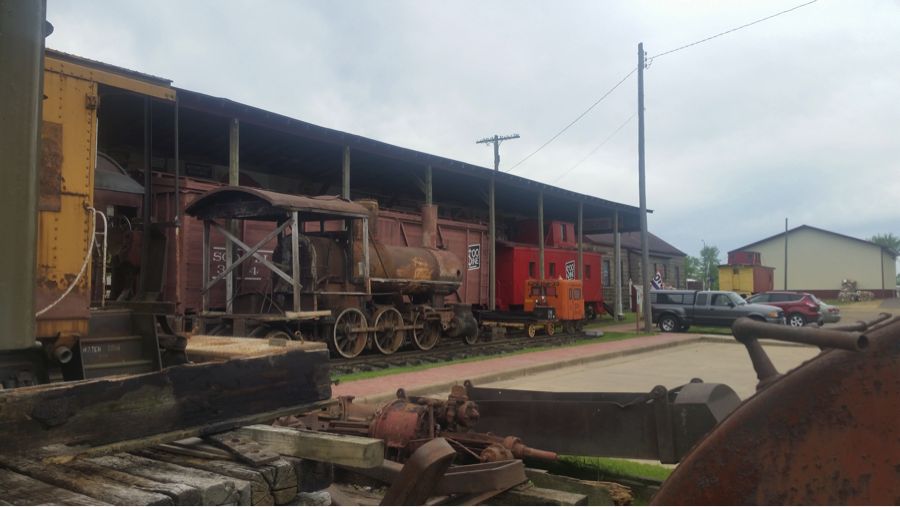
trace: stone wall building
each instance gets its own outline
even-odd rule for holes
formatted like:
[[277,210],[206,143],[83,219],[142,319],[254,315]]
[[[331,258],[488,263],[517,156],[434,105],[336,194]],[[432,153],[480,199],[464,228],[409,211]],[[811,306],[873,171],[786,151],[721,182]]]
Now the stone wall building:
[[[617,271],[614,261],[614,234],[585,234],[585,247],[603,254],[602,275],[604,301],[610,306],[615,305],[614,289],[615,275],[621,274],[622,301],[623,311],[629,311],[633,305],[629,283],[642,285],[641,252],[640,232],[620,233],[621,269]],[[661,272],[663,284],[681,289],[686,289],[686,276],[684,272],[684,262],[686,254],[651,233],[648,232],[651,278],[657,270]]]

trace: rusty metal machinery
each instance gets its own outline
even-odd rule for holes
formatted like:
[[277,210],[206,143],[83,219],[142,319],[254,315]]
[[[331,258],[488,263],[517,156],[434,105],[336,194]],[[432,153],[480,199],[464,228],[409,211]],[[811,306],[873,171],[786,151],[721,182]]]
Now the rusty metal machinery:
[[424,397],[407,396],[403,389],[397,390],[398,399],[381,407],[353,402],[353,396],[338,397],[340,403],[322,411],[281,419],[275,424],[313,430],[381,439],[385,442],[386,458],[403,463],[422,446],[437,438],[444,438],[461,455],[471,461],[484,463],[529,458],[556,460],[557,454],[525,446],[520,438],[512,436],[502,437],[489,433],[476,433],[474,428],[480,417],[477,404],[469,400],[463,386],[454,386],[446,400]]
[[650,393],[633,393],[549,392],[475,387],[469,380],[465,382],[468,398],[478,403],[482,423],[496,432],[519,435],[530,444],[562,454],[643,459],[657,459],[664,463],[677,463],[687,451],[740,403],[738,395],[727,385],[708,383],[695,379],[690,383],[670,390],[658,385]]
[[[871,322],[819,329],[813,326],[790,328],[739,319],[733,326],[734,337],[746,346],[760,381],[756,392],[715,428],[681,462],[652,501],[656,504],[782,505],[793,504],[897,504],[900,500],[900,331],[900,319],[891,319],[887,313]],[[757,339],[769,338],[817,345],[823,350],[817,357],[782,375],[774,367]]]

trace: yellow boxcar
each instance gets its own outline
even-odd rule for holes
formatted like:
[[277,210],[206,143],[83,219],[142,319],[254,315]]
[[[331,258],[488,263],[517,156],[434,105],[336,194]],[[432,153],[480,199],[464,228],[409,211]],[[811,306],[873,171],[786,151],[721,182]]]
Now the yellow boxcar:
[[773,276],[774,268],[757,265],[733,264],[719,266],[719,289],[723,291],[732,291],[744,297],[763,292],[771,291],[773,287]]
[[[170,101],[175,99],[175,91],[134,78],[130,72],[47,49],[45,56],[44,90],[38,230],[36,306],[38,313],[53,305],[36,319],[36,338],[52,338],[62,333],[87,334],[90,315],[90,269],[92,214],[97,145],[97,111],[100,100],[100,86],[105,85]],[[60,300],[73,283],[72,290]]]

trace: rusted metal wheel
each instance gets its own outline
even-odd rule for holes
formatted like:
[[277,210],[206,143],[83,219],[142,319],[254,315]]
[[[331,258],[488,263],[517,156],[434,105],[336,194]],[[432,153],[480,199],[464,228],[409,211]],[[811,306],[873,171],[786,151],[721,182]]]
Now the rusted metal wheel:
[[271,329],[266,333],[265,338],[268,339],[275,338],[280,339],[284,339],[288,341],[294,340],[291,334],[279,329]]
[[364,330],[367,326],[367,322],[364,314],[359,310],[355,308],[348,308],[340,312],[335,322],[332,332],[331,348],[338,354],[344,357],[349,358],[356,357],[364,348],[366,344],[368,333]]
[[402,315],[395,307],[382,307],[373,315],[373,327],[379,330],[373,331],[373,340],[376,346],[381,353],[387,355],[392,354],[398,350],[403,342],[404,334],[404,330],[394,329],[404,324]]
[[534,324],[528,324],[526,328],[527,335],[531,338],[535,337],[537,326]]
[[479,333],[477,329],[472,334],[463,336],[463,342],[469,345],[473,345],[478,342],[479,337]]
[[563,332],[569,334],[573,333],[575,329],[573,321],[569,320],[563,322]]
[[[420,350],[430,350],[439,341],[441,330],[440,325],[436,323],[428,323],[426,320],[424,329],[412,329],[413,345]],[[414,317],[412,323],[414,325],[424,321],[424,316],[417,312]],[[425,311],[431,311],[429,309]]]
[[574,324],[574,328],[576,332],[582,332],[584,328],[584,321],[582,320],[576,320]]
[[545,330],[546,334],[552,336],[555,332],[555,330],[556,324],[552,322],[545,324]]

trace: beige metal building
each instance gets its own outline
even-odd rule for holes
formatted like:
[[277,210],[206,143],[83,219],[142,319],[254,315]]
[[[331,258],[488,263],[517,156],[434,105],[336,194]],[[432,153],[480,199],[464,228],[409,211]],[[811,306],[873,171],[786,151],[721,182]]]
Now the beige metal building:
[[821,298],[836,298],[843,279],[856,279],[858,290],[872,291],[879,298],[896,297],[896,269],[895,260],[900,253],[886,246],[809,226],[803,225],[788,231],[728,252],[757,252],[761,254],[761,265],[775,267],[774,278],[774,290],[785,290],[785,243],[787,239],[787,290],[809,292]]

